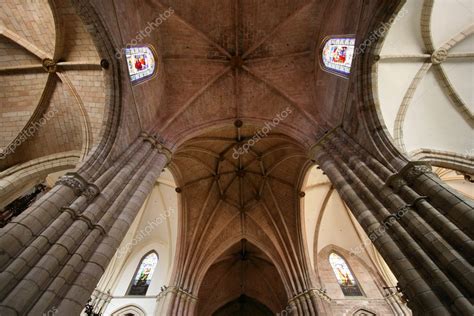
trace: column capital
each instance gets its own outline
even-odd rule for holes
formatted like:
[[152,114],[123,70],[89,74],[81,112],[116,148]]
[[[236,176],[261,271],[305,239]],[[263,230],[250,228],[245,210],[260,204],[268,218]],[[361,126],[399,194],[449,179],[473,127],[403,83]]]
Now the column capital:
[[311,145],[308,151],[308,157],[313,160],[319,150],[323,149],[325,143],[326,144],[333,136],[334,138],[337,133],[336,132],[340,131],[342,127],[340,126],[336,126],[336,127],[325,133],[322,137],[317,140],[315,144]]
[[158,301],[170,294],[178,295],[184,297],[184,299],[194,301],[192,302],[197,302],[199,298],[195,296],[190,293],[186,290],[180,287],[174,286],[169,286],[159,293],[157,297],[157,301]]
[[98,186],[94,184],[89,184],[85,190],[84,190],[83,194],[87,199],[88,202],[92,202],[95,198],[96,196],[100,194],[100,190]]
[[431,166],[428,162],[422,161],[410,161],[400,170],[398,174],[402,176],[404,180],[406,180],[408,184],[412,184],[417,178],[423,174],[428,174],[426,173],[434,174]]
[[427,173],[434,174],[431,166],[428,162],[422,161],[410,161],[397,173],[393,174],[387,178],[386,182],[385,182],[387,186],[393,188],[395,192],[399,192],[402,187],[406,185],[410,185],[420,176]]
[[71,188],[76,196],[80,196],[86,189],[88,185],[88,182],[81,176],[77,173],[73,172],[68,172],[57,181],[57,184],[63,185],[68,187]]
[[393,174],[387,178],[386,183],[385,181],[386,186],[390,187],[395,191],[393,192],[398,193],[401,188],[406,185],[407,185],[407,182],[403,179],[401,175],[397,174]]
[[305,298],[309,298],[313,296],[315,297],[319,297],[328,302],[330,302],[332,299],[326,294],[325,290],[319,289],[310,289],[303,292],[292,297],[289,301],[289,303],[291,303],[303,297]]
[[151,135],[146,132],[142,132],[140,135],[146,143],[147,142],[148,142],[152,144],[153,148],[157,149],[159,153],[164,154],[167,158],[167,164],[171,161],[172,151],[167,147],[164,144],[163,138],[158,135],[159,134]]
[[82,176],[75,172],[67,172],[64,176],[60,177],[56,184],[64,185],[72,189],[75,195],[79,197],[79,196],[84,195],[89,203],[93,201],[100,192],[100,188],[96,185],[85,180]]

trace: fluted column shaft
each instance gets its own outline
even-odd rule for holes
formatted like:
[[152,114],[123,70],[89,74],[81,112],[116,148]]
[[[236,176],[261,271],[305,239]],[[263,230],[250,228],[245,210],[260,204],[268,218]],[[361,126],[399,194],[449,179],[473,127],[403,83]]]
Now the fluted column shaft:
[[429,197],[429,202],[453,223],[472,239],[474,236],[474,201],[467,199],[463,197],[453,189],[449,187],[432,172],[430,167],[423,164],[406,165],[405,170],[401,170],[400,174],[410,187],[414,189],[420,195]]
[[[447,191],[445,186],[431,174],[426,166],[417,168],[406,166],[398,173],[390,166],[384,166],[341,130],[337,130],[312,150],[312,157],[321,166],[364,229],[396,275],[405,293],[411,301],[409,305],[416,314],[427,313],[442,315],[455,312],[465,315],[471,315],[474,311],[469,299],[473,297],[474,288],[472,262],[473,245],[469,226],[460,221],[469,221],[472,228],[472,201],[466,201],[452,192]],[[435,192],[444,192],[439,198]],[[443,211],[442,204],[449,209]],[[421,194],[431,194],[426,197]]]
[[296,296],[289,300],[289,309],[285,310],[280,313],[282,315],[298,315],[302,316],[311,315],[321,315],[320,310],[323,304],[330,302],[331,299],[324,293],[319,290],[315,289],[310,289]]
[[[403,234],[408,242],[416,242],[424,250],[416,252],[416,256],[422,261],[424,265],[430,265],[431,274],[439,279],[441,284],[449,281],[448,276],[450,276],[452,281],[467,289],[469,293],[474,293],[474,283],[466,278],[471,266],[460,253],[459,253],[418,214],[416,205],[412,204],[408,204],[389,187],[385,185],[384,181],[368,167],[368,165],[360,160],[361,149],[357,150],[351,146],[351,142],[343,142],[343,134],[341,137],[332,139],[337,152],[348,157],[350,166],[359,177],[366,177],[366,182],[367,187],[371,192],[375,192],[374,197],[378,198],[389,210],[390,213],[384,213],[385,221],[390,219],[391,214],[404,213],[400,218],[394,217],[402,224],[403,230],[398,225],[394,225],[393,230]],[[452,299],[456,299],[461,293],[453,289],[446,289],[445,293],[449,295]]]
[[[32,244],[33,240],[42,234],[42,232],[47,231],[46,236],[50,236],[51,232],[51,227],[68,227],[70,223],[67,214],[63,214],[62,208],[67,207],[80,212],[95,196],[93,190],[97,189],[78,174],[70,175],[60,179],[57,184],[36,203],[22,213],[0,231],[0,249],[4,250],[0,255],[0,269],[4,269],[7,263],[16,258],[23,249]],[[135,152],[143,141],[135,141],[127,150],[112,166],[101,178],[102,183],[107,183],[111,181],[115,172],[121,165],[126,163]],[[64,225],[53,222],[59,219]],[[145,139],[140,136],[139,140]],[[0,289],[0,298],[2,292]]]
[[[41,314],[53,308],[58,309],[65,314],[78,314],[83,307],[116,250],[161,171],[169,160],[169,152],[148,135],[142,135],[93,183],[89,183],[78,174],[69,174],[59,180],[58,185],[50,191],[54,192],[46,196],[12,223],[1,233],[10,241],[25,229],[32,231],[30,235],[19,242],[13,244],[6,256],[0,257],[0,262],[3,266],[0,276],[0,288],[0,314],[5,315]],[[35,225],[31,215],[49,210],[41,205],[51,205],[50,198],[55,202],[65,194],[60,203],[54,203],[47,221]]]

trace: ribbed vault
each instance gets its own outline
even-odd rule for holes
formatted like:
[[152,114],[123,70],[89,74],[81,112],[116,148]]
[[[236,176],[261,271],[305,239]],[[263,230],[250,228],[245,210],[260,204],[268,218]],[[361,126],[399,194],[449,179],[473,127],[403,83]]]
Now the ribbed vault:
[[255,300],[246,296],[242,296],[220,308],[217,312],[212,315],[214,316],[237,315],[269,316],[274,314],[266,306]]
[[[120,25],[120,38],[122,47],[126,47],[147,25],[147,21],[154,21],[158,15],[172,8],[173,13],[139,44],[152,44],[158,52],[159,70],[158,79],[133,87],[129,101],[136,104],[139,120],[143,129],[153,128],[168,145],[173,148],[185,140],[197,135],[205,128],[219,124],[230,124],[236,119],[261,122],[272,119],[284,109],[289,107],[294,113],[279,126],[288,135],[303,142],[312,143],[341,122],[348,93],[349,83],[323,71],[319,66],[319,48],[325,37],[331,34],[354,34],[359,26],[359,15],[353,12],[363,10],[362,1],[299,0],[278,2],[267,0],[182,1],[152,0],[141,3],[139,15],[132,14],[126,2],[115,1],[110,12],[104,9],[104,14],[110,19],[117,19],[116,25]],[[334,18],[323,19],[330,13]]]
[[431,0],[407,0],[389,31],[374,67],[377,81],[377,90],[376,98],[380,104],[381,112],[396,145],[413,159],[430,161],[439,166],[449,168],[472,174],[474,170],[473,155],[467,148],[471,148],[474,124],[473,94],[472,96],[474,44],[473,3],[468,0],[451,1]]
[[0,136],[0,171],[11,166],[49,155],[70,151],[79,150],[83,159],[99,139],[99,135],[102,128],[106,94],[104,79],[99,57],[93,40],[69,0],[47,0],[24,2],[8,0],[0,2],[0,98],[0,124],[2,128]]
[[[227,250],[218,258],[209,269],[203,281],[198,295],[200,299],[198,315],[230,315],[229,312],[233,311],[233,315],[269,315],[264,313],[265,309],[259,306],[258,302],[275,314],[283,310],[286,305],[287,299],[285,289],[277,270],[269,257],[256,247],[243,238]],[[226,309],[228,314],[223,313]]]
[[[240,148],[245,148],[254,135],[258,135],[259,129],[245,123],[237,122],[237,127],[219,128],[194,138],[183,144],[174,154],[171,166],[180,186],[182,211],[180,249],[175,283],[195,295],[205,293],[204,301],[211,299],[211,289],[199,290],[205,284],[209,285],[209,281],[202,282],[210,272],[215,278],[220,272],[220,278],[224,278],[227,273],[232,274],[231,283],[242,281],[230,271],[238,267],[233,267],[230,258],[226,265],[219,264],[222,252],[230,256],[236,250],[231,246],[237,244],[241,247],[242,240],[246,240],[260,249],[267,259],[265,265],[261,265],[262,254],[256,257],[258,264],[252,266],[252,271],[264,273],[269,266],[273,266],[274,272],[278,271],[282,284],[273,289],[275,298],[265,300],[271,302],[278,298],[276,305],[269,305],[273,309],[280,305],[283,295],[287,299],[299,292],[308,281],[307,277],[302,271],[303,250],[297,237],[299,233],[299,213],[298,209],[300,196],[297,189],[303,172],[309,162],[302,146],[276,130],[253,144],[246,153],[236,154]],[[222,294],[228,301],[249,292],[242,293],[231,291],[232,286],[237,289],[237,284],[228,284],[228,288],[222,289]],[[256,297],[263,302],[264,298]]]

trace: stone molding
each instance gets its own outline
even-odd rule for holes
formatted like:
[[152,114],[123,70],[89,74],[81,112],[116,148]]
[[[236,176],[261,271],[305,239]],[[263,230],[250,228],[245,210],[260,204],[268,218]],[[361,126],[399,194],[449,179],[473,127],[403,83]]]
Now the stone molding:
[[407,185],[411,185],[417,178],[423,174],[430,174],[435,175],[430,164],[424,161],[411,161],[406,164],[399,172],[389,176],[385,182],[386,185],[391,188],[397,193],[403,186]]
[[92,183],[87,182],[84,178],[77,173],[73,172],[68,172],[57,181],[57,184],[63,185],[68,187],[73,190],[75,195],[79,197],[79,196],[84,195],[89,203],[93,201],[100,193],[100,188],[96,185]]
[[57,64],[52,59],[48,58],[44,58],[42,61],[42,66],[45,71],[49,73],[55,73],[57,69]]
[[474,175],[474,157],[468,153],[463,154],[452,152],[422,148],[417,150],[410,152],[410,156],[415,160],[420,161],[426,161],[435,166],[455,170],[462,173],[470,175]]
[[330,139],[332,138],[337,131],[341,131],[342,129],[342,125],[339,125],[332,129],[319,139],[317,140],[315,144],[311,145],[309,150],[308,151],[308,157],[313,160],[319,150],[323,149],[323,145]]
[[158,152],[166,156],[167,160],[166,166],[170,163],[172,154],[172,151],[161,142],[158,140],[160,139],[159,135],[153,135],[153,136],[143,131],[140,135],[146,143],[147,142],[148,142],[152,144],[153,148],[157,148]]
[[328,302],[331,302],[332,300],[323,290],[319,289],[309,289],[302,293],[296,295],[292,297],[289,301],[290,304],[296,300],[297,300],[303,297],[306,299],[313,297],[319,297]]
[[184,289],[180,287],[174,286],[169,286],[163,291],[159,293],[157,297],[157,301],[161,301],[160,300],[165,298],[170,293],[174,295],[183,297],[187,300],[192,300],[190,301],[197,302],[199,298],[195,296],[188,292]]
[[84,190],[83,194],[86,198],[88,202],[92,202],[95,198],[97,196],[100,194],[100,189],[97,185],[93,184],[89,184],[85,190]]
[[398,193],[403,186],[408,185],[406,181],[398,174],[394,174],[390,176],[389,176],[387,180],[386,181],[386,186],[387,186],[393,189],[395,193]]
[[432,168],[430,164],[426,162],[417,161],[414,161],[410,162],[401,169],[399,173],[407,182],[408,184],[412,184],[418,177],[424,174],[430,174],[435,175],[432,170]]
[[62,207],[59,212],[66,212],[72,216],[70,217],[74,220],[79,220],[85,222],[90,230],[97,229],[98,229],[101,235],[104,236],[107,234],[105,228],[101,225],[97,223],[94,223],[90,218],[86,216],[81,213],[77,213],[76,211],[69,207]]
[[75,173],[66,173],[65,175],[60,178],[57,182],[57,184],[66,186],[70,188],[74,191],[75,196],[80,196],[85,190],[87,186],[87,181],[80,176],[79,174]]

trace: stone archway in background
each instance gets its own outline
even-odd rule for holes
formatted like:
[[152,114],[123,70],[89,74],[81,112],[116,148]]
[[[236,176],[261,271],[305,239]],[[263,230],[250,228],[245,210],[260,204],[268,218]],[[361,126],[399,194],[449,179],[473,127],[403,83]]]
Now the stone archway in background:
[[147,316],[143,310],[137,306],[135,305],[128,305],[128,306],[121,308],[110,315],[114,316]]
[[254,311],[259,315],[273,315],[285,309],[287,301],[287,294],[279,273],[272,260],[257,247],[243,238],[221,254],[208,269],[199,289],[198,315],[223,315],[227,312],[240,308],[248,312]]

